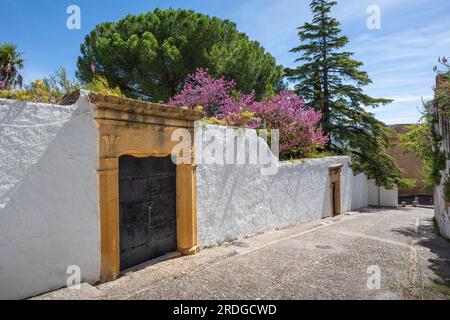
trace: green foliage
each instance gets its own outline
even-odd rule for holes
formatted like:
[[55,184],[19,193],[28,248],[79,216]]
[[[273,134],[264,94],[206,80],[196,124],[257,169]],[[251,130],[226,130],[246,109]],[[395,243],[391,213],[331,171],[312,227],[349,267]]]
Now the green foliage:
[[450,181],[448,178],[444,183],[444,192],[445,198],[447,202],[450,202]]
[[400,179],[396,184],[399,188],[404,189],[411,189],[416,187],[417,185],[417,180],[413,179]]
[[427,160],[425,164],[424,171],[426,179],[426,184],[429,186],[439,185],[441,181],[442,177],[441,172],[446,169],[446,163],[447,159],[444,153],[440,152],[436,152],[431,159]]
[[423,164],[422,173],[424,177],[425,186],[430,188],[441,183],[441,171],[446,169],[446,155],[441,152],[440,149],[441,137],[434,131],[434,126],[436,119],[433,111],[431,105],[425,105],[420,125],[414,125],[407,127],[407,131],[399,136],[403,146],[407,151],[415,154],[423,160]]
[[340,155],[331,151],[325,151],[321,152],[315,151],[317,152],[312,153],[307,157],[310,158],[319,159],[323,158],[339,156]]
[[49,83],[43,80],[38,80],[34,82],[33,82],[25,87],[25,91],[27,95],[29,95],[31,101],[45,103],[56,103],[58,98],[61,96],[57,97],[53,95],[54,93]]
[[23,77],[17,72],[24,67],[23,53],[22,53],[17,50],[17,46],[11,43],[4,43],[0,45],[0,90],[2,89],[9,90],[16,86],[21,87],[23,82]]
[[51,96],[53,101],[56,101],[60,99],[65,95],[72,92],[76,91],[80,89],[80,85],[77,81],[68,79],[67,72],[65,68],[61,66],[54,75],[52,75],[43,79],[44,84]]
[[450,74],[442,74],[439,79],[440,84],[438,88],[435,90],[435,104],[442,107],[440,109],[448,114],[449,111],[448,108],[450,105]]
[[57,103],[57,99],[61,96],[55,97],[48,83],[43,80],[37,80],[26,86],[22,89],[4,90],[0,90],[0,98],[10,99],[14,100],[25,101],[30,101],[42,103]]
[[1,90],[0,88],[0,98],[5,99],[17,100],[22,101],[33,101],[37,102],[31,94],[27,91],[22,89],[12,90]]
[[341,35],[340,24],[336,19],[330,16],[331,10],[337,2],[322,0],[313,0],[310,5],[313,15],[312,23],[305,23],[299,30],[300,45],[290,51],[302,54],[296,61],[302,63],[298,68],[286,70],[289,80],[294,83],[297,94],[305,98],[306,104],[322,112],[322,127],[325,133],[331,133],[331,139],[327,149],[350,155],[356,171],[364,171],[371,179],[375,179],[378,185],[391,188],[396,184],[406,183],[400,179],[401,171],[388,153],[390,132],[385,124],[377,120],[373,114],[366,111],[365,107],[375,107],[388,104],[391,100],[370,97],[364,93],[362,88],[372,82],[367,73],[359,69],[364,63],[352,59],[353,53],[343,51],[344,46],[349,42],[348,38]]
[[91,82],[95,73],[104,76],[112,86],[118,86],[126,96],[154,101],[166,101],[178,93],[182,88],[189,75],[194,73],[198,68],[205,68],[214,76],[223,76],[227,79],[234,79],[237,84],[237,89],[245,93],[250,93],[253,89],[259,98],[278,90],[282,85],[283,68],[277,65],[274,58],[263,49],[258,42],[250,41],[246,35],[237,31],[235,24],[229,21],[210,17],[190,10],[156,9],[155,11],[140,15],[130,15],[115,23],[103,23],[96,26],[86,38],[81,47],[81,55],[78,60],[78,68],[77,77],[84,83]]
[[92,82],[88,83],[83,86],[83,89],[103,94],[121,97],[125,97],[124,96],[118,86],[114,87],[111,87],[108,82],[108,81],[105,77],[98,75],[97,75],[93,78]]
[[0,98],[10,99],[14,100],[25,101],[30,101],[42,103],[50,103],[54,104],[58,102],[67,92],[62,92],[60,87],[54,87],[54,84],[48,82],[48,78],[44,79],[35,81],[27,85],[25,85],[23,89],[4,90],[0,90]]
[[400,140],[402,141],[402,145],[406,150],[415,154],[422,158],[431,152],[433,144],[432,139],[430,128],[426,123],[422,123],[422,124],[406,126],[405,133],[399,135]]
[[440,57],[438,60],[441,66],[445,67],[445,70],[440,70],[436,65],[434,69],[437,74],[438,74],[437,78],[437,82],[435,90],[435,96],[434,103],[437,112],[438,110],[442,115],[449,116],[450,114],[450,64],[448,58],[444,57],[441,59]]
[[[422,117],[418,126],[413,126],[409,127],[407,132],[399,136],[405,149],[415,154],[423,160],[423,169],[422,169],[426,187],[430,188],[442,183],[442,178],[441,171],[446,170],[446,163],[448,155],[441,151],[442,138],[437,132],[435,127],[438,123],[437,115],[448,116],[450,101],[450,65],[447,58],[443,57],[438,60],[440,64],[444,66],[446,70],[442,71],[437,66],[433,69],[438,75],[436,79],[437,83],[435,90],[435,96],[434,101],[424,104],[422,112]],[[448,180],[445,183],[447,189]]]
[[22,101],[30,101],[44,103],[57,103],[66,94],[80,89],[79,84],[75,81],[68,79],[66,69],[61,66],[55,74],[40,80],[37,80],[21,88],[13,88],[9,90],[0,90],[0,98],[12,99]]
[[[73,80],[68,79],[66,69],[61,66],[55,74],[40,80],[35,81],[27,85],[25,85],[23,89],[16,88],[9,90],[0,90],[0,98],[10,99],[14,100],[56,104],[67,94],[81,89],[81,87],[79,83]],[[104,77],[97,75],[91,82],[86,84],[82,87],[83,89],[104,94],[122,97],[123,95],[118,87],[111,88],[108,82]]]
[[346,148],[351,156],[353,164],[353,168],[355,172],[365,172],[369,179],[374,179],[377,186],[383,186],[388,189],[392,189],[396,185],[401,188],[410,187],[411,181],[400,178],[402,173],[396,164],[394,158],[388,153],[387,149],[389,144],[388,139],[389,133],[382,126],[374,128],[380,131],[375,131],[372,135],[368,134],[362,134],[358,137],[356,136],[349,140],[348,145]]

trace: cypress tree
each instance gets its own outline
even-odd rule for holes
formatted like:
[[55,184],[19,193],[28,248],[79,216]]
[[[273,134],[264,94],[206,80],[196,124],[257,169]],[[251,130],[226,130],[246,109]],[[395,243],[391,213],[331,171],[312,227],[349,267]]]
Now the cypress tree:
[[299,53],[300,57],[296,61],[301,64],[294,69],[286,70],[289,81],[294,83],[297,94],[303,97],[307,105],[322,112],[322,125],[324,132],[330,134],[331,138],[327,149],[341,154],[351,155],[355,171],[364,171],[371,179],[375,179],[378,185],[383,185],[389,188],[393,187],[394,183],[402,184],[400,177],[401,172],[388,152],[390,129],[383,123],[376,119],[374,115],[366,110],[367,106],[374,108],[388,104],[393,100],[370,97],[364,93],[363,88],[372,82],[367,73],[359,69],[364,64],[351,58],[354,53],[343,50],[349,41],[348,37],[341,35],[340,22],[331,16],[331,9],[338,3],[334,1],[320,0],[312,0],[310,6],[313,16],[313,20],[298,28],[301,44],[290,52]]

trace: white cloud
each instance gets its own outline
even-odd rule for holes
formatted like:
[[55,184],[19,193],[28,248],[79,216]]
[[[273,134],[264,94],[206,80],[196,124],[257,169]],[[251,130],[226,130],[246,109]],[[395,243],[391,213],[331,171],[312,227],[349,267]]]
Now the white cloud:
[[450,33],[450,21],[446,21],[395,32],[382,34],[369,32],[361,35],[350,43],[350,50],[357,53],[357,58],[364,61],[366,70],[375,82],[367,88],[369,94],[379,97],[390,97],[397,100],[391,105],[374,112],[379,119],[391,123],[402,123],[415,122],[421,117],[417,107],[422,105],[422,97],[426,100],[432,98],[433,94],[432,88],[434,84],[435,74],[432,69],[437,62],[438,56],[449,55]]
[[[432,97],[432,87],[435,75],[432,70],[438,56],[449,54],[450,34],[450,20],[443,16],[439,16],[441,2],[436,0],[362,0],[357,2],[351,1],[339,1],[333,13],[342,22],[343,34],[352,35],[348,50],[356,53],[355,58],[365,63],[364,68],[373,79],[373,84],[366,88],[367,93],[376,97],[392,98],[396,101],[390,105],[373,110],[378,118],[389,123],[414,123],[421,117],[418,109],[421,105],[422,97],[428,99]],[[258,39],[284,66],[293,66],[295,57],[289,50],[299,44],[296,28],[310,19],[309,1],[287,0],[270,1],[266,0],[243,1],[241,5],[235,8],[239,28],[250,35],[252,39]],[[379,5],[382,13],[382,31],[371,31],[366,28],[366,10],[369,5]],[[420,16],[430,12],[434,12],[430,20]]]
[[405,95],[403,96],[399,96],[389,97],[389,99],[391,99],[398,103],[403,102],[417,102],[422,100],[423,99],[425,101],[433,99],[433,96],[431,95],[423,95],[418,97],[418,95]]

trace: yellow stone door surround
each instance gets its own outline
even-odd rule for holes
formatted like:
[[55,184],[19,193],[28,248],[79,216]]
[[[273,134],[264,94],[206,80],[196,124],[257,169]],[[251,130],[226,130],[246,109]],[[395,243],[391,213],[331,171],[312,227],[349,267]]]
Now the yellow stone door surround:
[[181,108],[100,94],[91,92],[88,96],[91,103],[94,107],[98,133],[98,181],[99,203],[101,267],[100,273],[101,283],[116,279],[120,274],[119,200],[119,157],[126,155],[137,157],[170,157],[173,147],[180,142],[171,140],[173,131],[180,128],[187,129],[191,134],[191,163],[178,165],[176,171],[176,180],[177,242],[178,250],[183,254],[193,254],[198,251],[197,234],[196,180],[194,134],[194,122],[201,117],[197,112]]

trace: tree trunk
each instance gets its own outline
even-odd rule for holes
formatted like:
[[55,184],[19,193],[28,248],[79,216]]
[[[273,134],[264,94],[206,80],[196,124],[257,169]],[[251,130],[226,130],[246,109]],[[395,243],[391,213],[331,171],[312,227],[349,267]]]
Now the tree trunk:
[[[322,50],[323,68],[322,73],[323,71],[323,80],[322,78],[323,86],[322,109],[323,125],[323,129],[325,134],[331,134],[330,111],[329,82],[329,75],[327,61],[328,63],[328,54],[327,39],[324,33],[322,40]],[[322,10],[322,30],[326,30],[326,26],[325,15]],[[330,149],[331,141],[329,141],[327,145],[327,149]],[[322,1],[322,8],[324,5]]]

